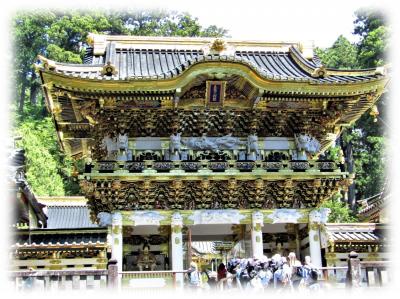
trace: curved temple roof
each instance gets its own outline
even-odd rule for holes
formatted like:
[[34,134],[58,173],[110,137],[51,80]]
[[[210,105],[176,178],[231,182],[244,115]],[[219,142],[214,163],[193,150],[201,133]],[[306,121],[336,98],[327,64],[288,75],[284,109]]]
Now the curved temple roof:
[[[186,133],[197,136],[202,129],[202,115],[195,111],[199,106],[203,110],[213,106],[207,120],[222,119],[206,130],[211,131],[217,126],[224,127],[229,118],[214,116],[219,110],[207,101],[207,82],[221,80],[226,85],[226,92],[230,97],[220,105],[237,112],[231,118],[235,124],[234,134],[248,133],[251,122],[239,119],[261,119],[263,129],[258,130],[259,136],[293,136],[292,126],[305,129],[312,120],[316,124],[310,133],[321,140],[321,151],[327,148],[344,126],[352,123],[374,104],[384,91],[389,79],[384,68],[361,70],[336,70],[325,68],[314,54],[312,47],[296,42],[239,41],[230,39],[199,38],[118,36],[91,35],[90,45],[87,49],[83,64],[66,64],[39,57],[41,63],[37,65],[43,85],[47,106],[53,115],[62,148],[74,155],[86,152],[93,139],[93,132],[103,131],[104,118],[113,119],[113,125],[117,127],[134,119],[139,123],[145,123],[144,130],[132,132],[136,137],[153,136],[169,137],[173,126],[171,113],[178,107],[184,116],[175,120],[182,127],[192,127]],[[117,117],[112,114],[117,112],[109,107],[117,107],[125,112]],[[154,113],[159,107],[165,113],[156,117]],[[291,111],[282,118],[279,113],[286,109]],[[142,113],[143,109],[148,109],[146,116]],[[258,113],[249,115],[254,108]],[[151,122],[162,124],[154,126]]]
[[[293,43],[242,42],[230,40],[222,41],[222,46],[213,39],[162,38],[94,36],[102,42],[92,42],[93,47],[87,48],[83,64],[70,64],[58,63],[39,56],[43,64],[38,68],[69,77],[93,80],[162,80],[177,77],[192,66],[205,62],[228,62],[247,66],[264,79],[279,81],[300,81],[321,84],[345,84],[372,81],[385,75],[385,71],[381,69],[375,69],[352,71],[342,71],[324,68],[314,56],[309,54],[302,44]],[[224,49],[214,50],[218,45]],[[112,68],[107,72],[107,65]]]

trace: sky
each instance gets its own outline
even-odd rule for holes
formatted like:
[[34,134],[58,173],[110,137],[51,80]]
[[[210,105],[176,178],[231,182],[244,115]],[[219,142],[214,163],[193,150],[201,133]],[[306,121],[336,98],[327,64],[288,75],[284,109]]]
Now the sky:
[[358,8],[372,5],[381,8],[391,8],[390,1],[352,0],[319,1],[313,0],[296,1],[292,0],[279,1],[261,0],[203,0],[199,1],[187,0],[154,0],[150,1],[114,0],[101,0],[59,1],[39,0],[31,1],[15,0],[8,2],[8,7],[0,13],[6,12],[10,17],[15,10],[53,7],[66,9],[71,8],[104,8],[108,9],[141,8],[164,8],[179,11],[185,11],[198,18],[203,26],[214,25],[228,29],[232,38],[265,40],[272,41],[306,41],[313,40],[316,46],[323,47],[330,47],[341,33],[353,42],[355,40],[352,34],[354,13]]
[[352,35],[354,17],[354,13],[360,6],[367,5],[375,1],[346,1],[346,4],[340,5],[341,1],[298,1],[301,5],[296,4],[296,2],[285,1],[283,6],[281,1],[231,1],[238,4],[230,4],[225,1],[215,1],[211,10],[209,5],[199,6],[192,6],[188,1],[179,6],[198,18],[201,24],[208,25],[214,24],[229,30],[229,34],[234,38],[243,39],[259,39],[275,41],[297,40],[313,40],[316,46],[323,47],[327,47],[331,46],[338,36],[342,34],[354,42],[356,37]]

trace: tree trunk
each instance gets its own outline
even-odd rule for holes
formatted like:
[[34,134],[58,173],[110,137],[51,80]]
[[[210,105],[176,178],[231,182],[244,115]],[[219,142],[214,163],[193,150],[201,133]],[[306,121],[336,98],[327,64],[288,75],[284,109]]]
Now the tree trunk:
[[18,108],[19,113],[22,113],[23,111],[25,99],[26,94],[27,84],[28,83],[25,77],[23,76],[22,75],[21,82],[22,80],[20,95],[19,103]]
[[[354,166],[353,151],[353,147],[351,142],[348,142],[350,143],[344,145],[345,160],[347,171],[350,174],[354,173]],[[351,210],[355,211],[356,209],[355,190],[356,192],[355,183],[354,181],[349,187],[347,192],[348,198],[348,203]]]
[[37,78],[37,76],[35,72],[33,72],[31,81],[30,92],[30,102],[31,104],[36,106],[37,104],[37,97],[39,90],[39,85],[36,80]]

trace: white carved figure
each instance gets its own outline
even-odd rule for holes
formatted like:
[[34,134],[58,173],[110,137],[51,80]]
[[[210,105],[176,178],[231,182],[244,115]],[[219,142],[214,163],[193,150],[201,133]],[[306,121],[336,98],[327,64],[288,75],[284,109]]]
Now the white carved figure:
[[239,138],[235,137],[232,137],[231,134],[227,134],[227,135],[220,137],[217,138],[215,142],[216,142],[218,149],[233,149],[237,148],[238,145],[242,144],[242,143]]
[[253,211],[252,218],[253,224],[260,224],[262,227],[264,224],[264,217],[263,213],[262,213],[259,211],[255,211],[254,213]]
[[97,217],[99,221],[99,226],[101,227],[105,227],[112,224],[112,215],[110,213],[106,212],[101,212],[99,213],[98,213]]
[[224,136],[215,138],[216,137],[207,137],[205,134],[201,137],[196,137],[186,138],[183,142],[188,148],[196,150],[210,150],[214,151],[224,149],[236,149],[239,145],[243,144],[238,137],[233,137],[229,134]]
[[268,215],[268,219],[269,217],[273,222],[272,221],[273,224],[278,223],[297,223],[299,218],[302,216],[296,209],[276,209],[272,214]]
[[212,138],[208,137],[204,134],[200,138],[195,144],[200,147],[198,149],[214,150],[218,150],[218,147],[214,140]]
[[122,134],[119,134],[118,137],[118,148],[122,150],[127,151],[128,149],[128,134],[126,133]]
[[317,139],[315,138],[311,138],[309,146],[309,152],[312,153],[316,153],[320,150],[321,146]]
[[107,155],[106,159],[110,160],[114,160],[116,157],[118,149],[117,146],[117,140],[118,139],[107,136],[103,138],[101,145],[102,148],[106,149],[107,153]]
[[231,210],[198,210],[193,213],[189,218],[193,220],[195,224],[239,224],[241,219],[245,218],[245,216],[240,214],[239,211]]
[[183,218],[181,214],[177,212],[176,212],[172,214],[171,219],[171,226],[177,226],[182,227],[183,225]]
[[257,159],[257,155],[259,154],[258,139],[258,138],[254,133],[253,135],[249,135],[247,139],[247,152],[248,154],[247,159],[249,160],[253,160],[253,161]]
[[135,211],[131,217],[131,218],[134,222],[135,225],[155,225],[159,226],[160,225],[160,221],[164,219],[166,217],[157,212],[151,211],[147,212],[143,211]]
[[170,142],[169,146],[170,152],[171,154],[175,154],[177,151],[179,154],[181,147],[181,135],[179,132],[178,134],[170,136]]
[[258,154],[259,154],[258,137],[257,135],[253,134],[248,136],[247,141],[248,153],[254,152]]
[[312,154],[317,153],[320,149],[320,144],[317,139],[306,134],[297,134],[299,135],[295,135],[295,141],[297,149],[300,151],[304,150]]
[[327,223],[329,215],[331,211],[329,208],[321,208],[313,210],[309,213],[309,219],[311,223],[323,224]]
[[194,137],[188,138],[183,142],[188,148],[196,150],[217,150],[218,148],[215,142],[205,135],[201,136],[203,137],[197,138],[199,137]]

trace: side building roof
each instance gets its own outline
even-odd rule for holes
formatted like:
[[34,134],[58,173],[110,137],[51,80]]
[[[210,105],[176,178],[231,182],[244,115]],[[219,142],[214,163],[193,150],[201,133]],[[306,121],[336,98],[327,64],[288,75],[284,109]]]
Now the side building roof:
[[391,227],[383,224],[369,223],[327,223],[325,226],[326,245],[336,252],[348,252],[353,249],[357,252],[368,252],[370,247],[375,249],[373,250],[386,251],[390,246],[387,234]]
[[44,211],[48,218],[46,228],[36,229],[16,233],[14,237],[14,242],[11,246],[12,249],[21,252],[36,250],[50,251],[55,250],[64,250],[71,248],[83,250],[107,247],[107,228],[101,227],[90,220],[90,214],[84,197],[74,196],[76,197],[37,197],[40,204],[45,206]]
[[93,228],[99,228],[98,223],[93,223],[90,219],[90,212],[86,204],[86,199],[83,197],[38,197],[39,202],[45,205],[45,212],[48,218],[47,223],[47,229],[70,229]]

